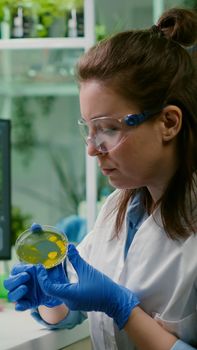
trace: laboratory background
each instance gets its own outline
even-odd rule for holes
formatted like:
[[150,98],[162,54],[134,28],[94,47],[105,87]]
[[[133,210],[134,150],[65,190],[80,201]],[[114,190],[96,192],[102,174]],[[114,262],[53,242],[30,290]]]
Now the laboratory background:
[[[12,307],[7,300],[7,292],[3,286],[3,281],[8,275],[11,267],[16,261],[14,245],[17,237],[34,222],[54,226],[66,232],[70,242],[79,243],[92,227],[97,214],[104,200],[113,190],[104,176],[99,173],[95,161],[87,156],[85,146],[77,128],[77,121],[80,117],[78,90],[75,74],[75,65],[80,56],[96,42],[116,32],[133,28],[146,28],[154,24],[165,9],[178,6],[197,9],[197,0],[79,0],[0,0],[0,321],[14,319]],[[88,338],[88,329],[84,325],[78,330],[65,330],[59,332],[66,332],[67,344],[60,343],[57,337],[50,340],[47,349],[76,348],[83,349],[82,340]],[[14,349],[14,338],[12,344],[6,342],[6,333],[4,333],[3,343],[0,335],[0,350]],[[35,325],[31,340],[37,339],[39,325]],[[19,323],[22,328],[26,320],[21,314]],[[26,339],[19,349],[28,349]],[[84,349],[89,349],[88,339]],[[46,349],[44,344],[37,349]],[[46,337],[51,334],[46,330]]]

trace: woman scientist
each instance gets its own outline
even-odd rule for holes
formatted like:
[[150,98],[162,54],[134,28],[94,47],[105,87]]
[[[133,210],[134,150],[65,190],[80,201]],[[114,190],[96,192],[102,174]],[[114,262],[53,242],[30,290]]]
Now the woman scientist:
[[[79,126],[88,148],[89,155],[96,157],[102,173],[108,177],[110,184],[117,189],[108,198],[99,215],[92,232],[88,234],[78,247],[79,253],[72,245],[69,247],[67,267],[69,280],[62,265],[47,271],[42,266],[20,265],[14,267],[11,275],[5,283],[11,300],[16,302],[16,310],[33,309],[32,315],[49,328],[70,328],[84,320],[84,311],[87,311],[93,348],[97,350],[112,349],[170,350],[191,349],[197,345],[197,176],[197,75],[195,66],[186,48],[191,46],[197,41],[197,14],[185,9],[171,9],[160,18],[157,25],[147,30],[139,30],[120,33],[99,43],[83,56],[78,65],[78,77],[80,85],[80,104],[82,117],[79,121]],[[75,270],[69,276],[69,265],[73,265]],[[78,282],[72,278],[77,272]]]

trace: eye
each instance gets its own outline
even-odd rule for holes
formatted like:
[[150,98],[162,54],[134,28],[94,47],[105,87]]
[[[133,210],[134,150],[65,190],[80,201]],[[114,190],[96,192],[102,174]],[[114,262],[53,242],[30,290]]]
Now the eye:
[[100,133],[111,136],[115,134],[121,130],[121,125],[120,127],[119,123],[108,121],[104,121],[101,123],[97,124],[96,129],[97,127],[97,132]]
[[116,133],[118,130],[119,132],[119,129],[113,126],[111,127],[107,127],[101,128],[97,131],[107,135],[112,135]]

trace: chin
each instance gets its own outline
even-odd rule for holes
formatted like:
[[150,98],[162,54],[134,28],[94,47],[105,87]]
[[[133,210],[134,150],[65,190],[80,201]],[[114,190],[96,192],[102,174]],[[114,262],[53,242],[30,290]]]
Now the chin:
[[109,184],[113,187],[117,189],[123,190],[127,190],[128,189],[133,190],[139,187],[140,186],[136,186],[131,184],[127,184],[116,181],[114,181],[109,178]]

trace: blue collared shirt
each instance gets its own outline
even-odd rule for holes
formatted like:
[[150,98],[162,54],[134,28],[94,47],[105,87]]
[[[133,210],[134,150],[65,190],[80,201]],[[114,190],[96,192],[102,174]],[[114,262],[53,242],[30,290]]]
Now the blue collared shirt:
[[142,223],[145,221],[148,216],[148,215],[144,207],[141,205],[140,200],[140,196],[137,194],[133,199],[129,205],[127,212],[126,221],[127,219],[127,237],[125,247],[125,258],[126,258],[129,248],[132,242],[136,232],[137,232]]

